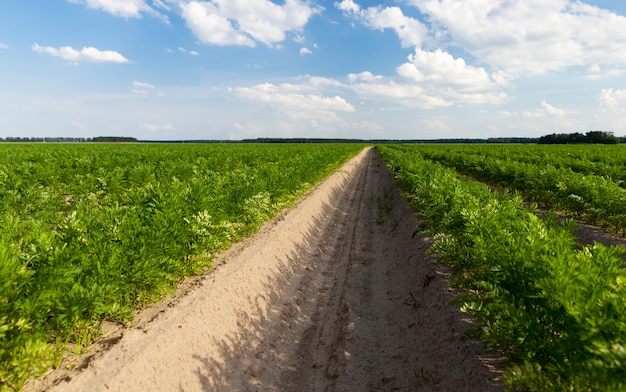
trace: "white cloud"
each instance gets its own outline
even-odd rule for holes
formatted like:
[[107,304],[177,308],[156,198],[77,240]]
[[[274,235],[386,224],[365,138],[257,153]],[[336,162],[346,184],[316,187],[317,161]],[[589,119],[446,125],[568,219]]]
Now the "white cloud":
[[309,54],[310,54],[314,53],[309,49],[305,47],[302,47],[299,52],[301,56]]
[[514,77],[523,73],[537,74],[564,69],[571,66],[584,66],[596,64],[626,65],[626,18],[605,10],[576,1],[562,0],[489,1],[481,0],[408,0],[427,16],[439,35],[447,37],[453,45],[459,46],[476,57],[477,61],[488,65],[497,70],[501,70]]
[[156,86],[152,85],[153,84],[143,82],[133,81],[132,83],[132,87],[130,91],[132,93],[142,95],[150,95],[154,96],[155,95],[159,97],[165,97],[165,93],[161,91],[156,91]]
[[341,10],[347,12],[358,13],[360,10],[360,6],[357,4],[352,0],[342,0],[344,1],[334,3],[336,4],[334,5]]
[[501,86],[495,83],[484,68],[467,65],[463,59],[455,58],[448,53],[438,50],[432,52],[416,49],[415,54],[407,57],[409,61],[397,67],[397,74],[403,78],[399,80],[374,75],[370,72],[363,72],[359,74],[349,74],[348,79],[352,87],[362,98],[395,100],[403,106],[429,109],[459,105],[466,103],[483,104],[499,104],[507,100],[507,95],[501,91]]
[[286,0],[282,6],[268,0],[212,0],[210,1],[191,1],[187,3],[181,3],[182,15],[187,25],[198,39],[203,43],[226,46],[226,45],[255,46],[257,42],[272,45],[285,40],[287,32],[297,33],[302,30],[312,15],[321,12],[321,8],[310,6],[307,1],[297,0]]
[[40,46],[36,43],[32,45],[32,50],[39,53],[43,53],[62,58],[68,61],[76,63],[81,61],[96,62],[127,63],[129,60],[119,53],[114,51],[107,50],[103,51],[92,47],[83,47],[80,51],[68,46],[58,48]]
[[383,76],[378,75],[374,75],[370,72],[369,71],[365,71],[358,74],[349,74],[347,79],[351,82],[362,81],[367,82],[371,82],[378,81],[383,79]]
[[449,129],[449,126],[441,120],[437,119],[424,119],[423,122],[426,128],[430,130],[444,131]]
[[480,68],[467,65],[462,58],[455,58],[448,53],[438,49],[434,52],[430,52],[419,49],[416,49],[415,54],[408,56],[409,62],[399,66],[397,70],[400,75],[419,83],[424,82],[448,86],[453,86],[462,90],[470,91],[491,90],[497,88],[484,68]]
[[134,81],[133,80],[132,84],[134,88],[143,89],[151,89],[155,88],[155,86],[151,84],[142,82]]
[[[144,0],[67,0],[68,2],[78,4],[83,4],[92,9],[102,10],[115,16],[127,18],[140,18],[144,12],[145,13],[160,18],[166,22],[168,21],[167,17],[159,13]],[[158,7],[169,11],[169,7],[163,1],[155,0],[152,2]]]
[[392,80],[381,79],[373,81],[365,81],[356,79],[356,83],[350,85],[353,90],[362,98],[368,100],[383,100],[379,103],[384,105],[384,101],[391,101],[391,105],[399,104],[406,107],[415,107],[423,109],[431,109],[441,107],[448,107],[453,106],[453,102],[447,100],[441,96],[429,95],[424,88],[415,84],[398,83]]
[[606,109],[611,112],[617,114],[622,114],[626,113],[626,89],[621,89],[614,90],[612,87],[607,89],[602,89],[600,93],[599,100],[600,104]]
[[371,7],[364,9],[352,0],[344,0],[334,6],[355,17],[368,27],[374,29],[384,29],[389,28],[395,31],[404,47],[415,47],[415,53],[408,56],[408,61],[397,67],[396,72],[405,80],[399,81],[382,81],[381,77],[376,78],[370,73],[350,74],[348,78],[356,92],[363,97],[374,99],[374,97],[396,99],[404,106],[424,108],[448,107],[456,104],[471,103],[481,104],[485,103],[500,104],[508,97],[499,90],[510,83],[505,74],[497,71],[492,77],[484,67],[478,67],[467,64],[463,58],[456,58],[443,50],[428,51],[421,48],[424,43],[431,40],[426,26],[417,20],[407,16],[397,7]]
[[325,91],[333,90],[334,92],[343,87],[342,83],[332,78],[309,76],[311,75],[304,75],[295,79],[300,83],[283,83],[278,86],[282,92],[295,93],[309,93],[313,92],[317,94],[321,94]]
[[596,80],[607,77],[614,77],[621,76],[626,70],[624,69],[619,69],[615,68],[609,69],[604,69],[599,65],[595,64],[588,67],[587,71],[588,73],[584,78],[591,80]]
[[9,49],[9,46],[1,42],[0,43],[0,49]]
[[526,111],[515,112],[505,111],[500,111],[499,114],[504,117],[509,118],[541,119],[549,117],[562,118],[568,114],[567,110],[557,108],[547,102],[544,99],[541,103],[541,107],[534,110]]
[[264,83],[250,87],[240,87],[233,90],[240,97],[245,99],[269,104],[274,107],[287,113],[290,118],[299,120],[304,119],[310,119],[322,121],[338,121],[337,112],[355,112],[354,107],[343,98],[337,95],[333,96],[328,96],[312,93],[304,93],[294,92],[294,85],[276,85],[268,83]]
[[171,9],[171,7],[162,1],[160,0],[152,0],[152,2],[156,7],[170,11]]
[[142,82],[134,81],[132,83],[132,87],[131,92],[138,94],[146,95],[150,93],[149,92],[155,88],[155,86],[151,84]]
[[194,56],[198,56],[199,54],[199,52],[191,50],[191,51],[188,50],[182,47],[179,47],[178,50],[179,52],[187,54]]
[[359,5],[354,3],[353,0],[344,0],[340,3],[335,3],[335,6],[345,12],[351,14],[360,20],[366,25],[371,28],[380,30],[391,29],[397,34],[404,48],[413,46],[418,47],[422,45],[428,34],[428,30],[422,23],[415,19],[405,15],[399,7],[370,7],[366,9],[362,9]]
[[194,1],[187,4],[181,5],[183,10],[182,15],[191,31],[201,42],[205,43],[225,46],[229,45],[246,46],[255,46],[255,42],[245,34],[237,30],[226,17],[219,15],[220,9],[212,3]]
[[171,131],[175,130],[174,126],[171,124],[157,124],[141,123],[143,124],[139,124],[139,128],[143,130],[152,131]]
[[550,116],[563,116],[567,115],[567,111],[563,109],[559,109],[553,106],[546,101],[544,99],[541,103],[541,105],[544,111]]

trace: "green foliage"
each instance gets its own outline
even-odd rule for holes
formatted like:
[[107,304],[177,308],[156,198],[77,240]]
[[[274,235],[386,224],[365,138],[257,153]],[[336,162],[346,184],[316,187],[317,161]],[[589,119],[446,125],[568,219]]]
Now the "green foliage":
[[0,250],[0,389],[9,389],[18,390],[29,376],[41,374],[54,362],[57,352],[53,346],[47,343],[47,338],[44,333],[36,328],[36,322],[34,318],[38,309],[35,297],[30,301],[20,301],[23,294],[28,292],[34,283],[34,273],[26,267],[20,258],[12,247],[2,246]]
[[616,144],[620,143],[620,138],[615,136],[612,132],[600,131],[590,131],[584,135],[580,133],[566,134],[562,133],[558,134],[552,134],[543,136],[538,139],[538,144],[582,144],[586,143],[595,144]]
[[618,234],[626,235],[626,155],[626,151],[623,146],[500,146],[496,148],[484,146],[414,146],[425,158],[436,161],[461,173],[498,186],[519,191],[527,198],[544,204],[552,208],[569,213],[578,218],[595,225],[601,225]]
[[213,256],[244,237],[253,233],[265,222],[363,147],[356,145],[75,145],[25,145],[0,145],[0,273],[0,390],[18,390],[27,378],[38,375],[58,362],[64,348],[69,343],[83,348],[99,336],[101,323],[107,319],[129,323],[135,310],[172,292],[181,279],[210,267]]
[[424,159],[416,148],[397,146],[380,147],[381,153],[409,198],[424,217],[427,230],[435,239],[431,252],[438,253],[439,259],[453,265],[453,284],[465,289],[466,294],[456,299],[462,310],[471,312],[479,324],[482,339],[505,354],[511,363],[505,375],[505,385],[511,391],[606,391],[625,390],[626,383],[626,272],[623,268],[622,247],[582,246],[576,243],[572,234],[572,222],[558,226],[553,215],[538,216],[535,205],[527,206],[518,195],[494,192],[481,183],[459,178],[456,172]]

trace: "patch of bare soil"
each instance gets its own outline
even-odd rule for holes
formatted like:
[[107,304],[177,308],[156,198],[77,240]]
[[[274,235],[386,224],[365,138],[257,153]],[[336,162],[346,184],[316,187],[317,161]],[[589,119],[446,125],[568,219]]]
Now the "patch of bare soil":
[[476,341],[462,341],[462,336],[472,325],[471,319],[447,303],[454,296],[448,285],[449,271],[433,258],[424,256],[429,244],[427,239],[413,235],[419,223],[404,201],[376,150],[366,149],[280,218],[264,227],[260,233],[221,256],[221,265],[213,272],[188,284],[170,303],[153,307],[139,317],[135,327],[115,330],[72,370],[53,371],[43,379],[29,384],[28,390],[81,391],[498,391],[503,390],[499,372],[495,366],[498,356]]
[[626,259],[626,238],[621,237],[608,233],[600,228],[579,222],[578,221],[574,233],[579,243],[585,245],[589,245],[597,242],[609,246],[619,246],[623,248],[625,253],[621,256]]

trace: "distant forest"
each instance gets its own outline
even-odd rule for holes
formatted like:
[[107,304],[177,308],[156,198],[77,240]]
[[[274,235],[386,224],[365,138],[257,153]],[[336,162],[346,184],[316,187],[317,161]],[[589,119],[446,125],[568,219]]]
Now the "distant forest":
[[39,143],[328,143],[405,144],[416,143],[425,144],[557,144],[613,144],[626,143],[626,137],[616,137],[612,132],[600,131],[590,131],[585,134],[579,133],[555,133],[535,138],[514,137],[492,138],[483,139],[475,138],[429,139],[351,139],[329,138],[267,138],[247,139],[236,141],[222,140],[139,140],[133,137],[115,136],[102,136],[91,138],[47,137],[14,137],[0,138],[0,142]]
[[598,131],[590,131],[585,134],[577,133],[568,134],[562,133],[556,133],[543,136],[538,139],[538,144],[617,144],[621,142],[626,142],[626,137],[618,138],[612,132]]
[[57,137],[14,137],[0,138],[0,142],[5,142],[36,143],[78,143],[93,142],[110,143],[121,142],[128,143],[139,142],[138,139],[132,137],[112,136],[98,136],[100,137],[88,138]]

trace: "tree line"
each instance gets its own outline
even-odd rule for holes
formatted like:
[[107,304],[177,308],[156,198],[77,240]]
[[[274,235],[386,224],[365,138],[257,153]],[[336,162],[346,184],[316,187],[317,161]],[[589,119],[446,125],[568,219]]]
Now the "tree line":
[[90,138],[62,137],[12,137],[0,138],[0,142],[39,143],[293,143],[334,143],[364,143],[387,144],[491,144],[611,144],[626,143],[626,137],[616,137],[613,132],[601,131],[590,131],[585,134],[579,133],[554,133],[537,138],[527,137],[512,137],[490,138],[485,139],[475,138],[427,139],[412,139],[408,140],[392,139],[369,139],[313,138],[268,138],[246,139],[238,141],[212,140],[178,140],[160,141],[139,140],[133,137],[119,136],[101,136]]
[[543,136],[539,138],[538,143],[541,144],[616,144],[626,141],[626,137],[622,138],[616,137],[613,132],[599,131],[591,131],[584,134],[578,132],[569,134],[563,133],[556,133]]
[[120,142],[129,143],[138,142],[138,139],[133,137],[113,136],[98,136],[100,137],[87,138],[65,137],[12,137],[0,138],[0,142],[8,142],[31,143],[86,143],[90,142],[111,143]]

